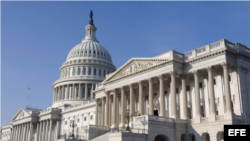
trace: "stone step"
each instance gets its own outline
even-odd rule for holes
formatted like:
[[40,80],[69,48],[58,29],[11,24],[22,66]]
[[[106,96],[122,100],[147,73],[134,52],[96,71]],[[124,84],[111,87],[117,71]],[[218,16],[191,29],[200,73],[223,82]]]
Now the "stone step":
[[89,141],[109,141],[109,133],[105,133],[101,135]]

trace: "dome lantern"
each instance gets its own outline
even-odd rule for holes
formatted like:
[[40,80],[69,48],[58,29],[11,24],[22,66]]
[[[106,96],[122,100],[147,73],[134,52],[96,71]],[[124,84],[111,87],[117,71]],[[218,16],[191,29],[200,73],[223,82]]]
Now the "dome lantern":
[[98,41],[95,36],[95,33],[97,29],[94,25],[93,20],[93,13],[91,9],[89,24],[85,27],[86,33],[85,39],[82,40],[82,42],[86,42],[84,41],[89,40],[93,41],[98,42]]

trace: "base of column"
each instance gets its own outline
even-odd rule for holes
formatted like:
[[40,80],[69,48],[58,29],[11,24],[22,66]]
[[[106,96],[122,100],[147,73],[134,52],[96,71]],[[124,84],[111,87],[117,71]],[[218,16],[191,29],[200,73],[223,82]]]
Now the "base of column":
[[193,119],[193,123],[200,123],[201,121],[201,117],[196,117]]
[[113,124],[110,128],[112,129],[113,128],[117,128],[117,125]]
[[125,127],[125,124],[124,123],[120,123],[119,128],[121,128]]
[[208,121],[211,122],[216,121],[216,116],[215,115],[211,115],[208,117]]

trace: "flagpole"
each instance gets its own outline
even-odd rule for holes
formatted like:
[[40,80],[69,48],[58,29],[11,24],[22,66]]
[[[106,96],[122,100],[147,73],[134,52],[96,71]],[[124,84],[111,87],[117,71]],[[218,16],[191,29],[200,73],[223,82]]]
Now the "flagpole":
[[28,108],[29,99],[30,87],[29,85],[28,92],[27,103],[26,108]]

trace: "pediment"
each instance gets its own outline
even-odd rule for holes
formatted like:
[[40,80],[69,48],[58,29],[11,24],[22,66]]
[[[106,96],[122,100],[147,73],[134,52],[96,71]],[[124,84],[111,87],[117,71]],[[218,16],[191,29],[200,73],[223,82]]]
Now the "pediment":
[[169,61],[168,59],[164,59],[148,58],[133,58],[131,59],[118,69],[118,70],[111,74],[111,76],[107,76],[109,77],[105,80],[106,82],[114,80],[131,75],[137,73],[141,71],[144,71],[159,65]]
[[26,111],[22,109],[19,110],[19,111],[12,120],[13,121],[25,118],[26,117],[30,116],[30,114]]

